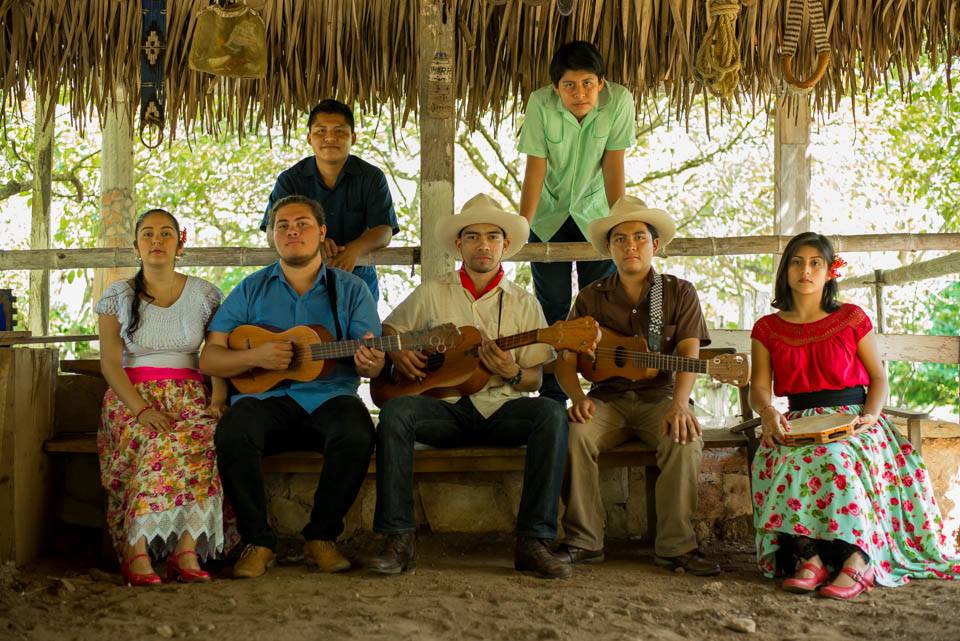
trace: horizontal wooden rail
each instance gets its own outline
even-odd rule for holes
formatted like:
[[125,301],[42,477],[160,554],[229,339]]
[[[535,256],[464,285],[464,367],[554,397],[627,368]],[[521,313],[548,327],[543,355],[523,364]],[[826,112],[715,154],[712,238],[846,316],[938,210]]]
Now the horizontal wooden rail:
[[[960,273],[960,252],[957,252],[925,261],[915,263],[889,270],[881,270],[879,284],[883,286],[901,285],[931,278]],[[840,278],[839,285],[841,290],[870,286],[878,283],[875,273],[871,273],[849,278]]]
[[[131,248],[85,249],[0,250],[0,271],[8,270],[102,268],[129,267],[137,264]],[[830,237],[838,252],[905,251],[954,250],[960,246],[960,233],[938,234],[879,234]],[[790,236],[757,236],[752,237],[696,238],[677,238],[668,247],[670,256],[707,256],[782,253]],[[202,247],[186,249],[181,265],[186,266],[264,266],[277,259],[274,250],[267,248],[235,247]],[[602,259],[588,243],[536,243],[527,245],[510,260],[517,262],[532,261],[555,262]],[[374,252],[360,259],[357,264],[380,265],[411,265],[420,263],[420,247],[389,247]]]
[[[903,335],[893,334],[877,334],[878,346],[882,360],[892,360],[952,364],[960,364],[960,336]],[[733,347],[739,351],[750,351],[750,330],[725,330],[709,329],[713,346]]]

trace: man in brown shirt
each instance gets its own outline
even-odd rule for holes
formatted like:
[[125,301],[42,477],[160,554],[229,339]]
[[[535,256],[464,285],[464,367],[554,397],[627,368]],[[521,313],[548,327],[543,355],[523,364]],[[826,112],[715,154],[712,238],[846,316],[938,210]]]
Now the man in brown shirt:
[[[571,400],[568,465],[563,494],[566,510],[563,520],[565,538],[556,555],[570,563],[603,561],[604,509],[599,487],[598,454],[637,437],[656,451],[660,474],[656,486],[657,529],[655,543],[655,562],[661,566],[703,576],[719,573],[719,567],[701,558],[691,520],[697,504],[697,482],[702,454],[701,429],[689,402],[695,374],[679,373],[661,370],[654,378],[642,380],[614,377],[595,383],[588,396],[582,392],[576,370],[576,354],[563,352],[557,362],[556,377]],[[624,196],[614,204],[608,217],[593,221],[588,228],[590,241],[600,254],[612,257],[618,273],[594,283],[580,292],[568,318],[592,315],[605,331],[651,339],[651,303],[661,291],[660,353],[695,358],[710,341],[696,292],[691,283],[669,275],[658,275],[651,266],[653,255],[675,237],[675,225],[666,211],[648,208],[636,197]]]

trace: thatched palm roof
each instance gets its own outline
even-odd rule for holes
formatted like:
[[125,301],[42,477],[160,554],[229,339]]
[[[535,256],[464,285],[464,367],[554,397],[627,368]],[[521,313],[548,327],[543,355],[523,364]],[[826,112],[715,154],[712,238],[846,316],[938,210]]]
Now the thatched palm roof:
[[[210,0],[168,0],[167,122],[208,126],[225,120],[242,130],[254,123],[297,128],[304,111],[321,98],[334,96],[366,109],[386,104],[400,117],[416,111],[418,86],[419,0],[250,0],[251,5],[264,4],[262,12],[268,30],[269,72],[264,81],[220,79],[189,70],[187,62],[195,16]],[[595,41],[608,60],[609,77],[634,91],[638,99],[660,93],[668,95],[679,114],[685,113],[702,89],[692,64],[707,27],[706,0],[579,0],[572,16],[562,18],[551,0],[447,0],[455,6],[456,48],[455,82],[461,116],[469,123],[484,113],[502,114],[547,80],[548,61],[557,44],[576,38]],[[137,103],[140,2],[135,0],[0,0],[0,88],[7,100],[23,99],[29,81],[40,91],[62,91],[78,124],[91,109],[103,112],[115,86],[124,87],[130,104]],[[869,91],[895,72],[907,79],[923,55],[936,64],[947,62],[960,50],[960,4],[955,0],[825,0],[832,60],[826,76],[815,90],[815,106],[829,110],[858,85]],[[736,23],[743,69],[736,101],[748,104],[767,101],[776,93],[781,76],[777,49],[786,0],[747,0]],[[796,66],[803,73],[814,66],[814,52],[809,30],[804,31]]]

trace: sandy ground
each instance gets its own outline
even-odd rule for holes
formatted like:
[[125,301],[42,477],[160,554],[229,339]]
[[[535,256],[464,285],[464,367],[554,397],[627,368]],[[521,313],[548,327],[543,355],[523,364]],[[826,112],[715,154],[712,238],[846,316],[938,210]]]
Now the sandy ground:
[[[670,573],[651,566],[652,550],[639,544],[612,543],[605,564],[578,567],[574,578],[564,581],[543,581],[512,570],[512,539],[505,537],[421,536],[416,573],[393,577],[374,577],[359,569],[340,575],[326,575],[309,570],[292,557],[257,580],[230,581],[226,566],[210,585],[165,584],[156,588],[131,588],[120,585],[120,574],[49,558],[19,571],[8,565],[0,568],[0,639],[226,639],[247,641],[299,639],[487,639],[533,640],[556,639],[622,640],[736,639],[793,640],[887,639],[960,640],[960,583],[941,581],[919,581],[898,589],[876,589],[850,603],[786,594],[756,572],[751,548],[723,545],[707,550],[725,569],[719,578],[704,579]],[[360,536],[345,547],[354,558],[376,551],[376,539]],[[754,633],[731,630],[734,619],[750,619],[757,629]]]

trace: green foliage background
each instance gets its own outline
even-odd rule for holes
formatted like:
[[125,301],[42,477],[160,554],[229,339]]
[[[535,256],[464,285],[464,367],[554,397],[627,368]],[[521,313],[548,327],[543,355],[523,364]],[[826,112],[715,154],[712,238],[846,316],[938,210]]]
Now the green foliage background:
[[[814,135],[812,215],[815,228],[828,234],[854,223],[864,232],[960,232],[960,140],[957,128],[960,98],[948,91],[944,72],[926,69],[909,88],[909,101],[894,88],[873,97],[869,116],[848,109],[819,121]],[[773,118],[765,113],[712,114],[709,130],[699,108],[685,127],[671,121],[665,102],[642,104],[637,146],[627,154],[628,191],[675,214],[681,235],[695,237],[752,236],[773,233]],[[138,210],[159,205],[174,212],[189,231],[189,246],[248,246],[265,244],[257,226],[277,173],[311,152],[303,139],[287,141],[264,132],[240,140],[190,134],[151,151],[135,143],[135,170]],[[82,137],[58,113],[54,151],[53,247],[95,247],[99,221],[100,136],[95,125]],[[774,264],[772,255],[672,259],[657,265],[696,283],[709,322],[718,328],[749,328],[755,318],[768,312]],[[383,167],[391,184],[402,229],[393,246],[419,245],[419,144],[416,125],[397,126],[386,114],[368,114],[358,125],[359,140],[353,152]],[[466,185],[480,185],[510,207],[518,207],[524,161],[513,145],[520,120],[497,127],[489,122],[457,135],[457,203],[469,198]],[[885,314],[888,332],[949,335],[960,334],[960,284],[956,277],[885,290]],[[16,206],[30,205],[34,130],[30,117],[8,117],[0,163],[0,225],[9,230]],[[960,415],[958,366],[898,362],[889,364],[893,402],[925,409],[947,406]],[[88,287],[80,309],[67,304],[64,292],[91,280],[92,270],[54,271],[50,333],[94,333],[95,321]],[[383,268],[381,314],[394,307],[420,280],[415,270],[396,265]],[[255,268],[211,267],[186,269],[229,290]],[[730,412],[735,392],[701,380],[699,393],[708,396],[707,410]],[[0,272],[0,286],[15,288],[25,314],[27,272]],[[848,255],[850,275],[869,272],[876,266],[874,253]],[[25,234],[4,233],[1,249],[27,248],[29,231]],[[817,184],[846,195],[839,205],[818,199]],[[867,289],[850,292],[854,302],[876,309]],[[517,264],[513,278],[530,288],[529,266]],[[899,265],[926,259],[932,254],[903,253],[896,257]],[[79,353],[90,346],[79,344],[72,348]],[[858,162],[848,161],[852,149]]]

